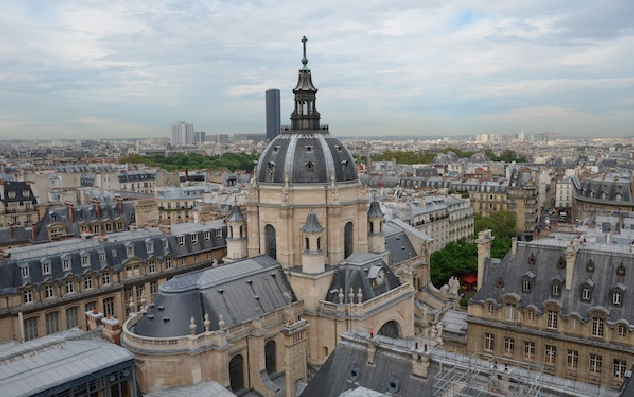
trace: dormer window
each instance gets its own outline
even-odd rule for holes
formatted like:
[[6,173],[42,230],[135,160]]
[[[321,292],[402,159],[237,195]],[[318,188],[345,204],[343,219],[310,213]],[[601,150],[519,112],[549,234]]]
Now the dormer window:
[[71,269],[71,265],[70,258],[67,257],[62,260],[62,267],[63,271],[68,271]]
[[534,254],[532,252],[531,254],[528,258],[527,263],[530,265],[534,265],[536,262],[536,258]]
[[179,245],[183,246],[185,243],[185,238],[184,236],[180,236],[179,235],[178,240]]
[[612,304],[616,306],[620,306],[621,305],[623,300],[623,296],[622,292],[617,290],[612,292]]
[[99,252],[99,258],[100,262],[105,262],[106,260],[106,256],[105,252]]
[[566,262],[564,258],[562,257],[560,257],[557,263],[557,268],[560,269],[565,269],[566,265]]
[[43,275],[47,275],[51,274],[51,265],[50,260],[46,260],[42,262],[42,273]]
[[561,292],[561,285],[558,283],[553,281],[551,293],[554,297],[559,297]]
[[534,278],[535,280],[535,275],[531,272],[526,272],[522,277],[522,292],[530,292],[532,291],[533,283]]
[[132,244],[128,244],[126,248],[127,252],[127,256],[130,257],[134,256],[134,246]]
[[306,145],[305,150],[308,153],[312,153],[313,151],[313,147],[311,146],[307,146]]
[[621,262],[619,266],[617,267],[616,274],[618,276],[625,276],[626,271],[625,268],[625,267],[622,262]]
[[21,273],[23,278],[25,278],[29,277],[29,267],[27,266],[23,266],[21,269]]
[[589,301],[591,298],[591,289],[589,288],[583,288],[582,291],[582,300],[587,301],[585,300]]
[[196,234],[192,234],[191,236],[190,234],[190,239],[192,244],[197,244],[198,242],[198,235]]
[[590,273],[593,273],[595,268],[594,262],[591,259],[587,262],[586,267],[586,271]]
[[314,169],[314,163],[311,161],[309,161],[305,163],[307,171],[313,171]]
[[154,245],[153,241],[147,241],[146,244],[147,253],[150,254],[154,252]]
[[89,266],[90,264],[90,258],[89,254],[84,254],[81,256],[81,260],[82,266]]

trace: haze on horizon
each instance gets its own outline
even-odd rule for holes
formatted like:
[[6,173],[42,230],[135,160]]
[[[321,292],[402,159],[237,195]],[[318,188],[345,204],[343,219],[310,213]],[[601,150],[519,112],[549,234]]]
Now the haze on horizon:
[[335,136],[350,136],[503,134],[555,132],[570,136],[602,137],[634,135],[634,22],[634,2],[627,0],[600,2],[578,0],[513,2],[467,1],[323,1],[313,4],[279,1],[139,1],[3,0],[0,18],[0,139],[114,138],[168,136],[170,123],[186,121],[208,134],[265,132],[265,89],[281,89],[282,124],[287,123],[292,109],[292,92],[302,60],[302,35],[308,36],[308,60],[318,92],[317,108]]

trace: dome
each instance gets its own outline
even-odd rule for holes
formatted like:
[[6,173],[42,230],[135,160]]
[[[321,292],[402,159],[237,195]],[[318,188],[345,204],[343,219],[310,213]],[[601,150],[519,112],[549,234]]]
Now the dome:
[[307,65],[308,61],[306,55],[306,40],[304,36],[304,56],[302,60],[303,66],[298,72],[298,81],[296,86],[293,90],[294,96],[294,109],[291,115],[291,126],[284,128],[284,132],[273,139],[259,159],[256,171],[256,178],[259,183],[292,184],[320,184],[331,183],[332,177],[335,183],[350,182],[356,182],[358,178],[354,158],[340,140],[330,135],[328,131],[328,126],[319,124],[321,116],[316,107],[316,96],[317,88],[313,85],[311,72]]
[[288,184],[322,184],[331,182],[331,175],[334,175],[334,183],[349,182],[356,182],[358,178],[354,158],[339,139],[321,131],[316,131],[312,133],[305,131],[305,133],[285,132],[273,139],[259,159],[256,171],[258,183],[269,183],[286,184],[286,175],[288,175]]

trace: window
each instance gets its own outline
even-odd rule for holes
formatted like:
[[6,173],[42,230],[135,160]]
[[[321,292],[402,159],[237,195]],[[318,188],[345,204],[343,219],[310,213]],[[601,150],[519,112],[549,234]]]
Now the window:
[[515,322],[517,319],[517,309],[515,305],[508,303],[505,306],[505,320],[508,322]]
[[156,272],[156,266],[154,261],[150,261],[149,264],[149,272],[152,273]]
[[191,236],[190,234],[190,239],[192,244],[197,244],[198,242],[198,235],[194,234],[192,234]]
[[612,304],[616,306],[621,305],[622,303],[622,292],[619,290],[617,290],[612,292]]
[[45,317],[46,321],[46,335],[57,332],[59,331],[59,312],[50,312],[52,313],[47,313]]
[[548,364],[555,364],[556,360],[556,346],[549,345],[545,345],[545,353],[544,362]]
[[117,253],[116,249],[112,249],[111,252],[113,258],[116,258],[117,257]]
[[172,267],[171,259],[169,258],[168,257],[165,261],[166,265],[167,270],[168,269]]
[[62,261],[62,265],[63,271],[69,271],[71,269],[70,262],[70,258],[64,258]]
[[603,337],[604,335],[604,330],[605,322],[603,318],[597,317],[592,317],[592,336]]
[[489,302],[487,302],[486,306],[486,310],[487,314],[492,315],[494,312],[494,307],[493,303]]
[[510,337],[505,337],[504,340],[504,353],[506,354],[510,354],[510,355],[514,354],[515,344],[515,339]]
[[625,338],[627,335],[628,330],[626,325],[622,324],[619,324],[617,329],[618,333],[618,336],[622,338]]
[[588,288],[584,288],[582,291],[582,299],[585,300],[590,300],[591,298],[591,290]]
[[569,326],[570,330],[575,331],[576,331],[579,325],[579,319],[575,316],[571,316],[569,319]]
[[178,242],[180,246],[181,244],[181,246],[185,244],[185,238],[184,236],[180,236],[179,238],[178,236]]
[[613,377],[618,378],[624,378],[625,376],[625,372],[627,368],[627,362],[624,360],[619,359],[615,359],[613,362]]
[[217,229],[216,232],[216,238],[218,239],[222,238],[222,229]]
[[100,262],[104,262],[106,261],[106,257],[105,252],[99,252],[99,258]]
[[88,277],[84,279],[84,287],[85,289],[89,289],[93,288],[93,279],[92,277]]
[[132,244],[128,244],[130,245],[127,245],[127,256],[130,257],[134,256],[134,246]]
[[524,358],[529,359],[534,359],[535,357],[535,349],[536,347],[535,342],[525,342],[524,345]]
[[27,290],[23,291],[24,304],[32,303],[33,301],[33,297],[32,290],[28,289],[30,290]]
[[111,280],[110,279],[110,274],[108,273],[104,273],[102,277],[102,283],[105,285],[110,284]]
[[24,320],[24,324],[25,340],[28,341],[35,339],[39,336],[38,333],[38,318],[36,317],[32,317]]
[[568,350],[567,353],[567,367],[571,369],[575,369],[578,368],[578,360],[579,354],[577,350]]
[[489,333],[485,333],[484,340],[484,347],[485,351],[493,351],[495,348],[495,334]]
[[151,294],[155,294],[158,290],[158,282],[156,281],[151,281],[150,284],[150,292]]
[[185,257],[183,257],[181,261],[181,263],[184,267],[187,263],[187,258]]
[[68,294],[76,292],[74,290],[75,284],[74,286],[74,281],[66,281],[65,283],[66,293]]
[[526,311],[526,320],[529,322],[534,322],[535,320],[535,311],[531,309],[530,309]]
[[55,293],[54,286],[51,285],[47,285],[45,288],[45,294],[46,298],[51,298],[55,297]]
[[522,291],[525,292],[530,292],[532,288],[532,283],[530,279],[524,279],[522,283]]
[[558,325],[558,312],[549,309],[548,314],[547,323],[547,327],[550,329],[557,329]]
[[204,239],[205,241],[209,241],[210,239],[210,233],[209,231],[205,231],[204,234]]
[[21,273],[23,278],[29,277],[29,270],[28,266],[24,266],[22,267],[21,268]]
[[114,316],[114,299],[113,297],[110,297],[103,299],[103,313],[105,316],[109,315]]
[[590,354],[589,371],[593,373],[601,373],[602,371],[602,356],[594,354]]
[[554,282],[552,285],[552,295],[556,297],[560,296],[561,289],[561,285],[557,282]]
[[82,255],[81,259],[82,265],[83,266],[89,266],[90,264],[90,258],[88,254],[84,254],[86,255]]
[[148,241],[146,245],[147,247],[147,253],[149,254],[154,252],[154,245],[152,241]]
[[78,307],[73,307],[66,309],[66,328],[69,329],[76,327],[79,325],[78,311]]

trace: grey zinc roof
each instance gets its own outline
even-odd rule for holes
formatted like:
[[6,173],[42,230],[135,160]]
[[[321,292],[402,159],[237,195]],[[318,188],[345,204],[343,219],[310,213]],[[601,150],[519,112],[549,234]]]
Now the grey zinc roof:
[[[473,296],[473,302],[482,302],[486,299],[493,299],[501,304],[504,294],[515,293],[520,297],[520,308],[531,306],[541,309],[545,301],[550,300],[561,306],[563,318],[575,312],[587,316],[590,309],[605,308],[609,313],[608,321],[613,322],[623,319],[630,325],[634,325],[634,289],[623,289],[630,278],[634,277],[634,254],[629,253],[629,247],[586,242],[580,237],[575,244],[577,251],[572,277],[572,287],[569,291],[565,287],[566,268],[558,266],[560,259],[565,260],[568,241],[550,239],[531,242],[519,243],[516,257],[510,251],[501,261],[493,260],[487,263],[482,288]],[[621,287],[623,295],[623,305],[612,305],[612,290]],[[522,280],[526,277],[533,279],[531,292],[522,291]],[[557,296],[552,296],[552,283],[562,281],[561,294]],[[591,299],[587,301],[582,300],[582,288],[591,288]],[[626,273],[622,276],[616,271],[622,263]],[[587,270],[589,261],[594,262],[593,271]],[[498,288],[498,280],[503,281],[503,288]],[[535,264],[528,260],[533,254],[535,258]]]
[[181,336],[189,334],[190,317],[193,317],[199,331],[203,330],[204,315],[208,314],[212,330],[219,330],[218,323],[222,314],[226,327],[231,327],[250,320],[257,315],[269,313],[285,307],[289,298],[295,301],[296,297],[285,276],[279,263],[268,256],[258,256],[229,264],[217,266],[212,268],[175,277],[161,286],[155,300],[150,304],[146,314],[141,317],[133,330],[136,334],[153,337],[162,337]]
[[132,366],[134,356],[125,349],[108,342],[88,340],[72,340],[66,341],[60,333],[43,337],[33,341],[19,344],[13,342],[0,345],[0,388],[4,397],[30,396],[104,369],[128,362]]

